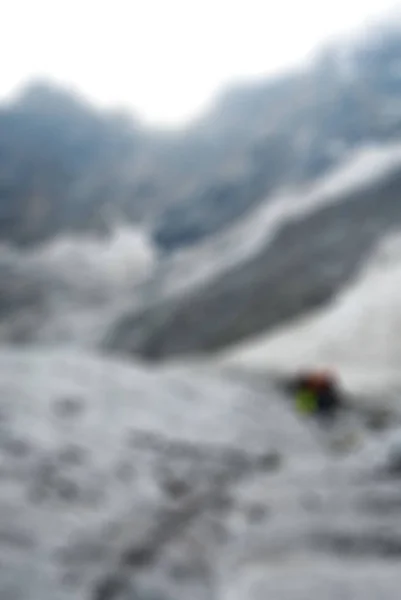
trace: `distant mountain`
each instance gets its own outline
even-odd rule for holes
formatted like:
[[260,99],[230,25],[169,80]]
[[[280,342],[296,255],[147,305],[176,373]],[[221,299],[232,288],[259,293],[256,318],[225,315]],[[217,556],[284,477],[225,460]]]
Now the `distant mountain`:
[[386,27],[351,43],[332,45],[302,69],[269,79],[236,86],[222,94],[211,110],[189,128],[180,132],[151,131],[127,115],[98,111],[69,91],[41,82],[31,84],[13,101],[0,107],[0,237],[20,243],[35,242],[64,230],[107,232],[116,214],[134,222],[145,222],[160,248],[168,252],[197,243],[238,220],[277,191],[309,183],[332,169],[357,148],[368,143],[394,141],[401,136],[401,36],[399,28]]

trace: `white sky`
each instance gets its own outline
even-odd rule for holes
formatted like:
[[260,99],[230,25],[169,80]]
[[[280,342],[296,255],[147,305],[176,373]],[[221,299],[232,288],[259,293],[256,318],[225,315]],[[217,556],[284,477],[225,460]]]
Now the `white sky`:
[[373,16],[390,5],[395,5],[393,0],[111,0],[2,0],[0,15],[0,97],[7,94],[23,82],[35,76],[48,76],[77,88],[91,99],[102,104],[124,106],[134,110],[147,120],[156,124],[175,125],[183,122],[203,109],[210,99],[225,83],[240,78],[268,73],[295,62],[307,55],[316,44]]

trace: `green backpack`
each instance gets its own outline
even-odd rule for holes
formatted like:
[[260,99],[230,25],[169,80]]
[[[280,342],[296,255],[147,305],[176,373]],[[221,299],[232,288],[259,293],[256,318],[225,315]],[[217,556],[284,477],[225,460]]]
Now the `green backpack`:
[[316,412],[317,408],[317,399],[316,394],[310,391],[303,390],[303,391],[298,392],[296,399],[296,407],[298,411],[302,414],[311,414]]

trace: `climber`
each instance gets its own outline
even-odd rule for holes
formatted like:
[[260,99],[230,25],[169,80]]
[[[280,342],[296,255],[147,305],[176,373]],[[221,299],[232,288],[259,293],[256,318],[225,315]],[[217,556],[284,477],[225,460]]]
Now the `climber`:
[[336,417],[341,406],[340,394],[335,377],[329,372],[311,371],[300,374],[293,383],[292,388],[296,398],[296,408],[300,413],[314,416],[327,423],[332,421]]

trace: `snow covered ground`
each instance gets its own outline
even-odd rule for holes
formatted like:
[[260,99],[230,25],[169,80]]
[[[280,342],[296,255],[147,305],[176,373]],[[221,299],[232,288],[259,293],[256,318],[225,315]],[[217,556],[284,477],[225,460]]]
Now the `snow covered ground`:
[[[0,351],[0,597],[39,600],[66,598],[96,598],[94,588],[111,572],[118,569],[124,553],[152,542],[152,535],[167,517],[173,522],[175,511],[185,512],[185,504],[195,502],[194,520],[208,502],[213,484],[219,489],[218,478],[237,476],[274,451],[288,457],[314,453],[316,445],[301,427],[292,414],[273,398],[267,406],[265,396],[250,393],[240,386],[205,374],[166,372],[161,375],[151,370],[83,354],[44,350],[8,351]],[[202,545],[201,539],[193,541],[193,561],[200,551],[203,560],[209,559],[196,545]],[[170,535],[180,537],[179,525]]]
[[347,453],[331,455],[311,424],[301,422],[271,384],[259,389],[212,370],[182,367],[158,371],[77,352],[2,349],[0,359],[0,598],[18,600],[204,600],[315,599],[398,600],[401,577],[397,560],[401,553],[401,483],[391,474],[388,448],[401,439],[399,430],[380,434],[375,440],[367,431]]

